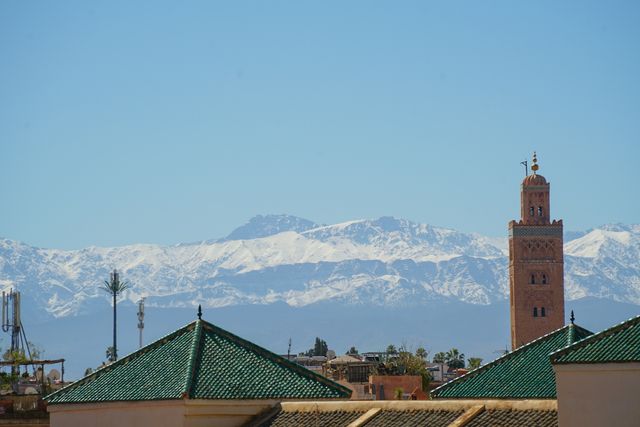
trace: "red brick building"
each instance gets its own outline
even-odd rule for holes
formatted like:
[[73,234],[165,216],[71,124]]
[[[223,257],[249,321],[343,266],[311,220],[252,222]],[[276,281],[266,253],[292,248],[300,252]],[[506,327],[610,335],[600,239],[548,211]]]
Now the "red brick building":
[[562,220],[551,220],[550,203],[550,185],[543,176],[537,174],[539,166],[534,152],[532,171],[521,183],[521,220],[509,222],[509,257],[511,332],[512,349],[515,349],[539,337],[562,327],[564,323],[563,244],[563,227]]

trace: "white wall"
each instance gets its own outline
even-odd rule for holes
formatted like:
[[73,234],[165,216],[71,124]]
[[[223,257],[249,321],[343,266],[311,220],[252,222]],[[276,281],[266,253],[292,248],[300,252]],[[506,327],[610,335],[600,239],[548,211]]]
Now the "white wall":
[[190,427],[211,426],[230,427],[241,426],[257,414],[273,407],[277,402],[273,400],[232,401],[202,400],[166,400],[162,401],[122,402],[76,404],[61,404],[48,406],[51,427],[83,427],[87,426],[100,427],[141,427],[145,426],[164,427]]
[[607,363],[605,364],[582,364],[554,365],[556,377],[559,423],[559,427],[572,427],[577,426],[584,427],[595,426],[636,427],[640,426],[640,363]]

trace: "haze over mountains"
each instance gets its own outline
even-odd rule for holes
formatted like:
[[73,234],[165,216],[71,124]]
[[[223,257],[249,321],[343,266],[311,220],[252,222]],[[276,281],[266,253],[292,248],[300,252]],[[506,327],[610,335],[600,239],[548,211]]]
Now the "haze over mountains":
[[[140,244],[110,248],[91,247],[79,250],[40,249],[9,239],[0,239],[0,285],[4,288],[15,287],[45,315],[56,318],[83,314],[106,304],[107,296],[98,287],[115,267],[132,286],[123,297],[133,303],[144,296],[149,307],[191,307],[199,303],[208,308],[253,304],[266,305],[277,303],[300,307],[321,303],[394,307],[415,307],[434,301],[459,301],[464,303],[485,305],[508,300],[506,239],[491,238],[389,217],[321,226],[309,220],[287,215],[268,215],[255,217],[222,239],[170,246]],[[594,297],[640,305],[640,225],[615,224],[581,232],[567,233],[565,244],[565,287],[567,300]]]

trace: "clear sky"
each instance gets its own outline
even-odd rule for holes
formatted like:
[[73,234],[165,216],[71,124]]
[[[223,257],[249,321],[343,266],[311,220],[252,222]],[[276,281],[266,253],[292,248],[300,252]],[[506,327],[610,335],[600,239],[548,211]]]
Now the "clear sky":
[[541,171],[552,184],[552,216],[564,219],[566,229],[581,230],[611,222],[640,223],[640,1],[431,2],[162,1],[55,1],[0,1],[0,235],[42,247],[75,248],[145,242],[167,244],[221,237],[256,214],[289,213],[325,224],[386,215],[495,236],[506,236],[507,222],[519,214],[519,184],[525,172],[519,163],[537,149]]

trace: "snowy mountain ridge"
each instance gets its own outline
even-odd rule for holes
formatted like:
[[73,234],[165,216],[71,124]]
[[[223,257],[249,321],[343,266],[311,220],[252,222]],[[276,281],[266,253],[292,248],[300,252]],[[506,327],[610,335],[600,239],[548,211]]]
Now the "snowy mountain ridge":
[[[366,304],[390,306],[411,306],[442,299],[453,299],[472,304],[488,304],[505,300],[508,296],[506,240],[480,236],[389,217],[325,225],[289,215],[267,215],[255,217],[222,239],[170,246],[138,244],[112,248],[91,247],[78,250],[41,249],[8,239],[0,239],[0,288],[18,287],[27,299],[51,316],[60,317],[85,313],[93,307],[102,306],[107,297],[98,287],[116,266],[133,287],[122,297],[132,303],[145,296],[149,305],[160,307],[188,307],[200,303],[207,307],[284,302],[292,306],[303,306],[325,301],[347,304]],[[640,305],[640,225],[621,225],[617,223],[574,235],[579,237],[565,243],[565,290],[568,300],[591,296]]]

